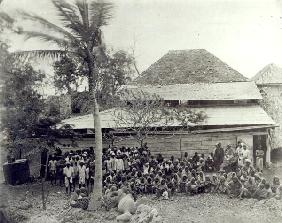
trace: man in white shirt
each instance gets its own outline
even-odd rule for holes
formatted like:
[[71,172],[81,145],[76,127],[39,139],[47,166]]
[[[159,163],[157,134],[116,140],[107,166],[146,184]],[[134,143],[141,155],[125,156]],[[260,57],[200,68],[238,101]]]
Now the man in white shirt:
[[65,180],[66,194],[70,194],[71,192],[72,183],[73,179],[72,181],[73,172],[74,172],[73,168],[70,163],[71,162],[66,162],[66,167],[64,167],[63,171],[64,177],[65,175]]

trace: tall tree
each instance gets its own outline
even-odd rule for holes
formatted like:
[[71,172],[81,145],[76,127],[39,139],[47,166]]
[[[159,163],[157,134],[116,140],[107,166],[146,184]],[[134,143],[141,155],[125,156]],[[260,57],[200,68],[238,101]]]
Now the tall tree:
[[17,55],[22,58],[35,56],[36,57],[43,58],[47,57],[56,58],[63,56],[75,57],[82,61],[87,66],[86,74],[88,81],[88,85],[89,91],[93,105],[92,110],[94,118],[95,136],[95,181],[92,202],[97,201],[102,195],[102,134],[99,111],[99,105],[97,101],[97,96],[98,82],[100,75],[97,64],[97,61],[105,59],[104,46],[102,40],[102,27],[108,24],[109,19],[112,17],[112,10],[113,4],[101,1],[85,0],[78,0],[73,3],[70,3],[65,0],[51,0],[62,23],[62,26],[53,23],[40,16],[24,12],[21,13],[23,18],[31,21],[44,27],[45,31],[24,30],[19,33],[25,35],[26,39],[38,39],[50,43],[55,43],[59,48],[55,50],[45,49],[18,52]]

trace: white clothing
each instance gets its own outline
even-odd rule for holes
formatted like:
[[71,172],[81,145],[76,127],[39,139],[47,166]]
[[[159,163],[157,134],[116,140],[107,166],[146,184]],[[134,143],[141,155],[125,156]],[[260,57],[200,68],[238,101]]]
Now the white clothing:
[[116,169],[119,170],[124,170],[124,164],[123,159],[117,159],[116,162]]
[[86,169],[85,165],[81,166],[81,165],[78,166],[79,178],[79,184],[85,184],[86,174]]

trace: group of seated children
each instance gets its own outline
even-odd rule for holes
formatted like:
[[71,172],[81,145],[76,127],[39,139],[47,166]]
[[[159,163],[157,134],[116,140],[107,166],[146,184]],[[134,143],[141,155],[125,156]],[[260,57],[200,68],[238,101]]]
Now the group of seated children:
[[[221,168],[218,172],[214,165],[213,153],[206,158],[203,154],[196,154],[190,158],[186,152],[182,159],[175,159],[173,156],[169,159],[165,159],[160,153],[156,156],[152,156],[147,146],[140,148],[118,148],[114,147],[103,151],[103,190],[105,197],[115,196],[118,190],[122,188],[131,192],[135,197],[146,194],[153,194],[158,198],[170,199],[176,193],[192,195],[203,193],[219,193],[226,194],[230,197],[264,199],[274,197],[278,199],[281,197],[281,189],[279,178],[274,177],[273,182],[269,183],[263,178],[262,171],[254,168],[249,159],[244,159],[243,165],[237,165],[236,170],[227,172]],[[86,151],[72,152],[65,154],[62,160],[50,159],[50,169],[55,176],[56,169],[56,163],[63,162],[64,166],[61,171],[64,178],[67,194],[74,192],[73,206],[80,205],[80,203],[93,188],[94,183],[95,161],[93,152]],[[77,184],[79,189],[75,189]]]
[[[126,188],[131,191],[134,196],[145,194],[155,194],[157,198],[170,199],[175,193],[181,193],[191,195],[202,193],[219,193],[226,194],[231,198],[236,197],[241,198],[251,198],[264,199],[274,197],[279,199],[281,190],[279,178],[274,177],[272,184],[268,183],[263,177],[261,171],[253,168],[249,159],[244,160],[244,164],[238,166],[235,172],[227,172],[222,169],[213,174],[208,172],[214,172],[211,155],[205,160],[203,155],[200,156],[196,153],[191,159],[186,155],[181,161],[172,157],[169,159],[165,159],[159,154],[157,157],[151,156],[149,150],[145,148],[137,148],[133,150],[111,148],[105,155],[105,161],[103,181],[104,192],[105,196],[112,196],[120,188]],[[124,160],[123,164],[119,167],[117,160]]]

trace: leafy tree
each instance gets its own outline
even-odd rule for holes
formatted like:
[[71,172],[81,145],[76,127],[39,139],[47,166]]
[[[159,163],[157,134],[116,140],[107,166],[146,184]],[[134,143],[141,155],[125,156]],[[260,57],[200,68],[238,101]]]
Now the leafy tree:
[[56,89],[60,92],[66,91],[69,95],[73,93],[73,91],[77,91],[78,88],[80,84],[80,79],[84,78],[85,72],[80,64],[80,61],[76,60],[73,58],[66,56],[62,56],[58,61],[54,62],[53,66],[54,68],[54,85]]
[[101,77],[98,67],[98,61],[106,60],[102,38],[102,27],[108,24],[109,19],[112,17],[112,4],[100,1],[96,2],[96,1],[79,0],[69,4],[66,0],[51,0],[62,23],[62,26],[52,23],[40,16],[22,11],[23,18],[34,22],[35,27],[38,24],[45,28],[40,31],[35,31],[21,30],[20,34],[25,35],[26,39],[39,39],[46,42],[55,43],[59,48],[55,50],[48,49],[44,50],[21,51],[16,54],[22,58],[35,56],[41,58],[49,57],[54,58],[65,56],[76,58],[86,64],[86,74],[88,82],[89,93],[93,102],[92,112],[94,117],[95,135],[95,175],[94,196],[92,196],[92,204],[96,203],[102,195],[102,134],[99,111],[99,104],[97,100],[98,81]]
[[135,89],[126,89],[119,92],[120,97],[120,101],[118,102],[118,106],[114,111],[115,116],[116,120],[116,124],[118,128],[127,132],[127,133],[131,132],[142,148],[144,142],[149,134],[153,136],[156,132],[161,131],[175,127],[175,129],[189,131],[191,127],[202,122],[207,116],[202,112],[195,112],[186,107],[168,107],[165,102],[158,95],[145,92],[141,90]]
[[[125,84],[130,81],[134,73],[133,57],[124,51],[119,51],[115,52],[107,51],[106,54],[106,60],[102,61],[98,64],[100,75],[100,77],[98,81],[97,98],[102,110],[112,107],[116,98],[116,94],[120,86]],[[63,57],[54,63],[55,76],[54,77],[55,86],[58,91],[63,92],[67,91],[67,93],[72,95],[72,108],[75,113],[79,111],[79,113],[91,113],[91,100],[89,94],[77,91],[78,87],[82,83],[85,78],[85,72],[86,68],[80,61],[73,58]]]
[[2,95],[1,101],[4,108],[1,118],[2,128],[4,128],[9,138],[9,143],[13,148],[17,148],[20,144],[24,144],[28,138],[33,137],[36,133],[36,127],[39,115],[44,109],[44,103],[42,98],[35,88],[35,86],[39,84],[45,76],[42,72],[34,70],[31,65],[28,64],[24,65],[16,64],[16,62],[10,62],[9,66],[6,65],[3,73],[4,77],[4,82],[2,88]]

